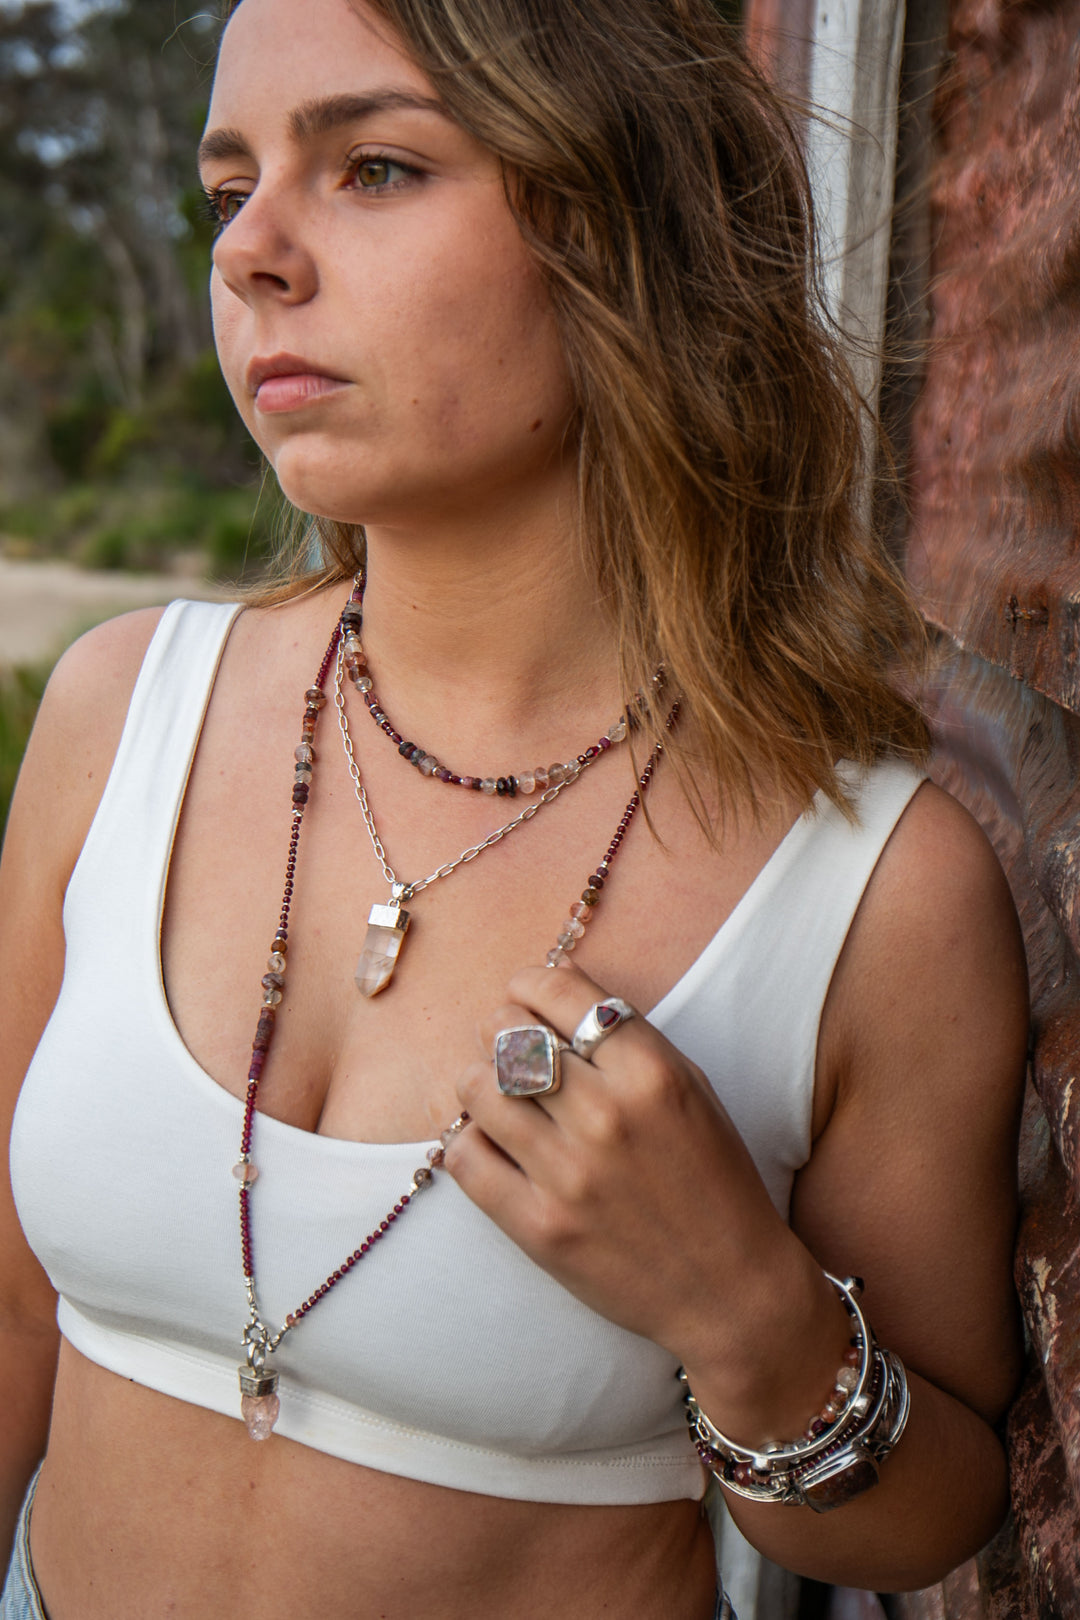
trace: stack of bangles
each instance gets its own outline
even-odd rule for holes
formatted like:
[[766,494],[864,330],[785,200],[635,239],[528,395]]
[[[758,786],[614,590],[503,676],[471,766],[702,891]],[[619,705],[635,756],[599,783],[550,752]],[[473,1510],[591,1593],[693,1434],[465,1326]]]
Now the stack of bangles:
[[851,1345],[826,1406],[812,1420],[803,1439],[784,1445],[767,1444],[755,1449],[740,1445],[723,1435],[702,1412],[688,1385],[684,1369],[680,1369],[687,1419],[694,1444],[705,1466],[732,1492],[751,1501],[807,1506],[821,1514],[843,1505],[877,1483],[881,1464],[899,1441],[907,1422],[910,1400],[906,1374],[899,1357],[879,1346],[857,1300],[864,1286],[859,1278],[840,1280],[826,1273],[827,1280],[837,1289],[853,1322]]

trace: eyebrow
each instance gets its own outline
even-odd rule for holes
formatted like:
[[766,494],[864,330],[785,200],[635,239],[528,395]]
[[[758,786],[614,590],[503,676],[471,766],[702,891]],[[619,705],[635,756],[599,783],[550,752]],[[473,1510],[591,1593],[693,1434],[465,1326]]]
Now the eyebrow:
[[[303,102],[289,113],[287,123],[290,138],[300,145],[343,126],[385,111],[409,109],[433,112],[447,118],[446,108],[437,99],[409,91],[387,89],[364,94],[340,94]],[[201,166],[206,161],[253,157],[251,147],[243,132],[236,128],[224,127],[207,132],[198,147],[198,161]]]

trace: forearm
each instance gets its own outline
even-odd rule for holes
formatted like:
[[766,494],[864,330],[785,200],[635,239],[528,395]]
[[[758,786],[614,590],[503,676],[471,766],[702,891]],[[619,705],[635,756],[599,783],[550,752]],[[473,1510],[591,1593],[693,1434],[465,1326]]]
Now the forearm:
[[823,1516],[806,1508],[752,1503],[725,1492],[730,1513],[745,1537],[768,1558],[803,1575],[837,1584],[884,1591],[917,1589],[934,1583],[984,1545],[1001,1523],[1009,1504],[1004,1452],[991,1427],[969,1408],[910,1372],[911,1412],[905,1433],[881,1469],[879,1484],[852,1501]]
[[9,1326],[0,1329],[0,1385],[5,1393],[0,1424],[0,1547],[6,1567],[18,1514],[29,1478],[45,1450],[55,1377],[59,1338],[55,1324],[45,1323],[31,1325]]
[[[747,1539],[774,1562],[822,1581],[881,1590],[907,1590],[930,1585],[981,1547],[997,1529],[1007,1509],[1007,1473],[1003,1451],[990,1425],[965,1404],[908,1370],[910,1413],[902,1435],[881,1464],[878,1483],[827,1514],[776,1502],[754,1502],[725,1490],[730,1513]],[[800,1439],[816,1410],[828,1422],[824,1401],[855,1343],[856,1324],[811,1254],[787,1231],[770,1263],[747,1274],[741,1296],[753,1301],[749,1317],[719,1357],[686,1362],[690,1385],[705,1415],[739,1445],[765,1449],[769,1436],[783,1444]],[[836,1421],[844,1423],[842,1401]]]

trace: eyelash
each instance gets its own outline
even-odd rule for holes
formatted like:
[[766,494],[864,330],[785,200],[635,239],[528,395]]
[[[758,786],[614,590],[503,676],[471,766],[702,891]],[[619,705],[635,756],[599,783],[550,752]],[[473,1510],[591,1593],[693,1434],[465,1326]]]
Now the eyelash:
[[[417,169],[383,152],[366,150],[361,153],[350,156],[344,167],[344,174],[354,182],[362,168],[381,164],[400,171],[405,179],[391,180],[368,186],[352,185],[348,188],[370,195],[386,194],[406,185],[421,172]],[[227,187],[207,188],[204,200],[205,215],[218,232],[224,230],[240,211],[251,193],[242,193]],[[222,210],[232,202],[239,204],[234,214],[226,216]]]

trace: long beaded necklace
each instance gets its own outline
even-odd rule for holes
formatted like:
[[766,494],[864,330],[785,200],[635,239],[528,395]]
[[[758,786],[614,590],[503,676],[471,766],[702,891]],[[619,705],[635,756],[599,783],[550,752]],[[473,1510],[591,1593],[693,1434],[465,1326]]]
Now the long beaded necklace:
[[[312,686],[306,690],[300,742],[296,748],[291,823],[279,920],[262,983],[263,993],[247,1079],[239,1158],[232,1171],[239,1184],[239,1221],[242,1270],[249,1315],[240,1337],[245,1358],[238,1370],[241,1395],[241,1413],[252,1440],[267,1440],[279,1416],[278,1374],[268,1363],[284,1340],[390,1230],[418,1194],[432,1184],[434,1172],[442,1165],[446,1146],[470,1121],[464,1111],[443,1131],[426,1155],[427,1163],[414,1171],[408,1188],[376,1226],[275,1329],[264,1321],[258,1301],[251,1227],[251,1197],[259,1172],[251,1154],[259,1090],[284,991],[290,917],[301,828],[313,780],[315,761],[314,740],[318,718],[327,701],[324,688],[342,638],[343,624],[339,619]],[[595,910],[616,855],[651,780],[663,748],[659,741],[649,756],[605,854],[590,877],[546,959],[548,966],[555,967],[575,948]],[[666,730],[673,728],[679,711],[676,703],[667,718]]]

